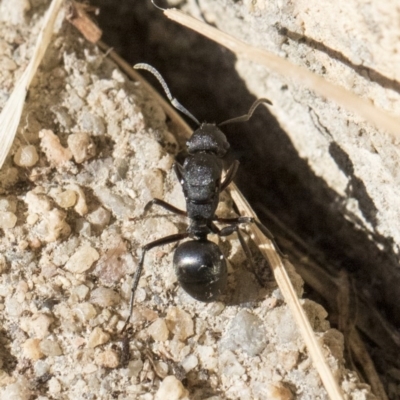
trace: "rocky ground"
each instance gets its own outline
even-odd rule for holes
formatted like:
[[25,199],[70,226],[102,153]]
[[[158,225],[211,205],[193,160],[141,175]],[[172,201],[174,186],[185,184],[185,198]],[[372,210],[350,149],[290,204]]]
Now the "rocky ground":
[[[326,399],[327,395],[289,312],[271,275],[265,271],[262,288],[247,267],[247,261],[236,237],[213,238],[221,247],[229,262],[229,291],[221,301],[205,304],[193,300],[178,285],[172,267],[173,244],[149,252],[137,293],[131,326],[124,337],[120,333],[128,314],[129,293],[141,246],[150,241],[186,229],[185,221],[156,208],[144,216],[143,207],[152,197],[160,197],[183,209],[184,201],[180,186],[171,168],[179,147],[161,107],[135,82],[129,81],[103,53],[80,38],[65,21],[55,37],[29,92],[15,143],[0,175],[0,397],[23,399],[209,399]],[[28,10],[22,7],[0,22],[0,107],[4,105],[29,59],[44,8],[40,2]],[[355,374],[344,367],[342,334],[329,327],[323,307],[305,298],[303,304],[331,367],[347,399],[374,399],[367,385],[360,383]],[[233,216],[231,199],[223,193],[218,215]],[[303,285],[296,273],[290,270],[300,296]],[[258,258],[258,270],[269,271],[264,262]]]

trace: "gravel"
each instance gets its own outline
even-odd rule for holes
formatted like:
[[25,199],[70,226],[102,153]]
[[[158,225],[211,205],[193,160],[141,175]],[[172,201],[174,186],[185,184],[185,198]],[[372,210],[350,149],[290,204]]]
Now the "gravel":
[[[0,209],[17,217],[16,224],[1,225],[0,250],[0,335],[3,365],[0,370],[0,398],[10,399],[49,398],[156,399],[326,399],[327,395],[298,333],[289,310],[275,295],[277,287],[271,278],[262,289],[252,274],[245,272],[245,259],[235,240],[217,239],[229,263],[229,291],[221,301],[208,304],[195,301],[178,286],[172,267],[173,245],[162,246],[148,253],[136,296],[131,325],[125,339],[120,333],[128,314],[130,289],[141,246],[152,240],[184,230],[184,221],[157,209],[143,216],[143,206],[156,194],[181,208],[184,201],[180,185],[171,169],[177,146],[161,108],[137,83],[129,81],[108,58],[80,37],[65,23],[52,43],[27,99],[17,137],[2,172],[8,179],[0,179]],[[327,325],[325,311],[317,303],[307,302],[307,308],[328,357],[336,367],[341,386],[350,399],[374,399],[367,386],[360,383],[355,373],[344,368],[342,336]],[[38,26],[37,9],[33,8],[29,15],[20,7],[21,18],[12,17],[19,29],[11,34],[9,22],[0,22],[1,51],[6,54],[21,46],[30,46]],[[0,71],[0,88],[8,94],[26,64],[29,50],[14,61],[15,67]],[[35,148],[38,160],[29,167],[21,163],[20,150],[25,144],[28,136],[30,149]],[[222,202],[223,217],[233,216],[231,208]],[[37,384],[39,372],[43,383]]]

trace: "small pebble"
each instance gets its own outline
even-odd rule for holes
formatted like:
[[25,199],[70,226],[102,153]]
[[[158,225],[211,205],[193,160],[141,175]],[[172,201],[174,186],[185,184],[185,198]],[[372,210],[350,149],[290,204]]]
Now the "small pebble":
[[39,157],[37,153],[36,147],[32,145],[25,145],[27,146],[22,146],[19,148],[14,156],[14,162],[17,166],[24,167],[31,167],[35,165],[39,159]]
[[107,210],[102,207],[98,207],[98,208],[89,214],[88,214],[87,218],[90,223],[96,228],[98,229],[102,229],[109,224],[111,216],[111,213]]
[[129,362],[128,364],[127,371],[127,376],[131,378],[132,377],[137,377],[141,371],[143,367],[143,361],[140,359],[136,360],[134,360]]
[[11,200],[7,198],[0,198],[0,211],[8,211],[14,213],[15,213],[17,209],[17,205],[16,202]]
[[54,195],[54,199],[57,204],[61,207],[65,209],[69,208],[75,205],[77,200],[77,195],[75,191],[71,190],[66,190],[61,192]]
[[236,357],[230,350],[226,350],[220,355],[219,362],[219,369],[221,373],[227,376],[241,376],[245,373],[245,369],[243,367],[238,361]]
[[46,361],[41,360],[39,360],[35,362],[34,367],[34,371],[36,376],[39,377],[49,372],[49,366]]
[[66,187],[67,190],[71,190],[75,192],[77,196],[77,201],[75,205],[74,210],[81,216],[85,216],[88,212],[88,207],[86,201],[86,197],[84,192],[81,187],[75,184],[71,184]]
[[174,376],[170,375],[165,378],[161,383],[159,388],[155,396],[155,400],[179,400],[184,398],[188,396],[189,392],[184,387],[182,383]]
[[94,306],[87,302],[83,302],[85,303],[80,303],[73,308],[74,313],[82,323],[87,322],[93,319],[97,316],[97,312]]
[[168,371],[169,369],[168,364],[162,361],[156,361],[154,366],[154,370],[158,377],[159,377],[162,379],[163,379],[168,375]]
[[241,310],[232,321],[223,337],[222,338],[220,344],[221,350],[225,350],[228,349],[234,351],[241,349],[250,356],[255,356],[263,350],[267,344],[267,339],[265,327],[261,319],[255,315],[245,310]]
[[101,328],[97,327],[95,327],[91,333],[88,340],[88,347],[90,348],[94,348],[98,346],[108,342],[110,338],[110,335],[102,330]]
[[25,199],[25,201],[28,207],[30,213],[39,214],[43,214],[51,210],[52,207],[51,200],[48,196],[42,193],[37,193],[34,191],[30,191],[26,194]]
[[95,249],[88,244],[85,244],[79,248],[70,258],[65,265],[65,269],[73,273],[82,273],[90,269],[94,262],[99,259],[99,254],[96,249]]
[[57,342],[52,340],[46,339],[40,342],[40,349],[44,355],[49,356],[59,356],[63,354],[62,350]]
[[154,339],[152,340],[164,342],[168,339],[169,333],[167,326],[165,322],[162,318],[158,318],[148,327],[147,331],[149,335]]
[[0,211],[0,229],[10,229],[15,227],[17,221],[17,217],[14,213],[10,212],[8,212]]
[[117,246],[113,247],[106,251],[97,264],[93,272],[94,275],[100,278],[101,282],[106,286],[110,286],[118,282],[127,275],[127,269],[128,263],[133,264],[132,256],[128,252],[126,246],[122,240]]
[[111,368],[117,368],[119,364],[119,359],[118,355],[115,351],[111,350],[107,350],[103,352],[102,352],[97,355],[96,354],[95,360],[96,364],[102,367]]
[[25,341],[22,346],[23,351],[25,356],[30,359],[35,361],[38,360],[44,356],[40,346],[40,339],[30,338]]
[[105,132],[105,125],[102,118],[96,115],[92,114],[88,112],[84,112],[80,118],[79,122],[82,129],[86,131],[91,133],[96,136],[103,135]]
[[119,294],[112,290],[104,287],[100,287],[92,291],[90,298],[91,303],[97,304],[98,305],[102,307],[110,307],[108,306],[118,305],[120,302],[120,298]]
[[182,366],[186,372],[190,372],[193,369],[197,367],[198,363],[198,358],[193,354],[191,354],[187,356],[181,363]]
[[78,300],[81,301],[85,300],[89,292],[89,288],[85,285],[82,284],[72,288],[71,293],[77,296]]
[[56,241],[61,237],[65,237],[69,235],[71,231],[70,227],[65,220],[66,218],[66,214],[60,210],[55,208],[44,214],[44,219],[38,224],[37,228],[37,232],[41,239],[46,242],[49,243]]
[[68,146],[74,158],[75,162],[79,164],[84,162],[96,155],[96,147],[92,139],[88,133],[84,132],[80,132],[69,135],[68,140]]
[[212,346],[207,346],[199,345],[197,348],[198,353],[202,367],[208,370],[215,371],[217,370],[217,366],[218,362],[215,352]]
[[169,330],[171,332],[176,336],[176,338],[184,342],[186,339],[194,334],[194,324],[192,319],[190,315],[186,312],[176,307],[173,307],[168,310],[166,318],[166,323]]
[[88,363],[90,364],[87,364],[83,367],[82,372],[85,374],[91,374],[97,371],[99,367],[92,363]]
[[16,382],[11,384],[7,385],[4,389],[0,394],[2,399],[6,400],[30,400],[32,395],[30,388],[30,383],[24,376],[19,376]]
[[30,318],[30,320],[28,324],[29,330],[29,331],[33,337],[34,335],[36,338],[43,339],[49,334],[49,328],[51,324],[52,324],[54,320],[50,316],[40,313],[42,314],[37,314]]
[[51,130],[44,129],[39,132],[39,136],[41,139],[41,147],[47,158],[50,163],[56,166],[60,166],[68,161],[72,158],[72,154],[70,149],[62,147],[60,140]]
[[53,394],[56,394],[60,392],[61,390],[61,385],[57,378],[53,377],[49,380],[48,384],[49,392]]
[[5,300],[5,309],[7,313],[11,316],[18,316],[23,312],[23,308],[21,304],[20,304],[15,296]]

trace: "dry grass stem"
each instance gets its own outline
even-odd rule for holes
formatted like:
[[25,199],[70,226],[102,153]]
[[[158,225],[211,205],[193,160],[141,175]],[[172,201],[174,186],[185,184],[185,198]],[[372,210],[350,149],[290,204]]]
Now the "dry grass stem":
[[53,0],[44,18],[42,27],[40,31],[32,57],[26,69],[17,83],[7,102],[0,115],[0,143],[2,144],[0,148],[0,168],[2,167],[12,145],[19,125],[26,96],[28,90],[31,82],[50,42],[52,35],[55,21],[59,10],[63,0]]
[[[329,395],[332,400],[343,399],[341,391],[336,380],[333,375],[331,370],[328,365],[323,354],[322,349],[317,340],[309,321],[299,300],[281,259],[275,250],[271,241],[266,238],[257,227],[252,226],[253,239],[264,256],[269,262],[273,270],[274,276],[285,300],[292,313],[315,366]],[[243,196],[233,183],[229,188],[232,197],[242,215],[258,218]]]
[[285,77],[285,79],[290,78],[297,84],[301,85],[330,100],[334,101],[348,110],[357,114],[374,125],[379,129],[385,130],[394,135],[398,135],[400,131],[400,117],[391,114],[373,105],[370,100],[363,99],[342,87],[330,83],[321,77],[300,66],[295,65],[284,59],[268,51],[254,47],[192,17],[187,15],[176,9],[169,9],[164,11],[165,15],[172,20],[197,32],[227,48],[233,52],[239,57],[246,58],[250,60],[263,65],[270,70]]

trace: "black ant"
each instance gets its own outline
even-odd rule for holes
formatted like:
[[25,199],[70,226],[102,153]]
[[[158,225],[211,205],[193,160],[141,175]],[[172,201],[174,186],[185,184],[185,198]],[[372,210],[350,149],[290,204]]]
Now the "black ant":
[[[143,246],[139,264],[135,273],[132,286],[129,315],[122,330],[123,332],[129,322],[133,308],[134,295],[142,272],[145,256],[150,249],[189,238],[193,239],[182,243],[176,248],[173,259],[173,263],[178,280],[183,289],[195,299],[204,302],[210,302],[222,295],[227,283],[227,268],[225,259],[219,247],[207,239],[208,234],[216,234],[220,236],[227,236],[236,232],[247,257],[252,261],[250,250],[245,241],[239,229],[239,225],[253,223],[273,242],[279,254],[285,257],[274,242],[274,238],[267,228],[258,221],[250,217],[220,218],[215,214],[219,201],[219,195],[233,180],[239,165],[238,161],[233,162],[222,181],[223,166],[222,159],[230,147],[225,135],[215,124],[201,123],[172,96],[164,80],[157,70],[147,64],[136,64],[133,68],[147,70],[153,74],[161,84],[168,98],[173,106],[193,120],[199,126],[187,142],[187,148],[189,155],[185,160],[183,165],[175,163],[173,167],[182,186],[186,201],[186,211],[181,210],[162,200],[155,198],[145,205],[144,212],[148,211],[153,205],[158,205],[175,214],[189,217],[190,223],[186,232],[171,235],[151,242]],[[243,122],[250,119],[254,111],[261,103],[272,104],[268,99],[260,99],[255,101],[246,115],[222,122],[219,126],[235,122]],[[216,226],[215,222],[230,224],[221,229]]]

